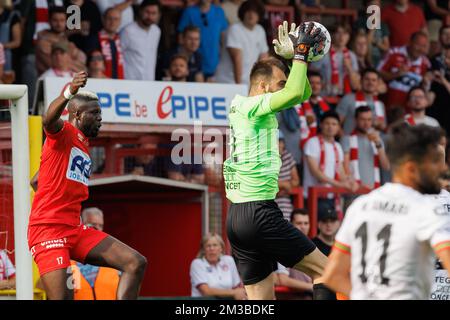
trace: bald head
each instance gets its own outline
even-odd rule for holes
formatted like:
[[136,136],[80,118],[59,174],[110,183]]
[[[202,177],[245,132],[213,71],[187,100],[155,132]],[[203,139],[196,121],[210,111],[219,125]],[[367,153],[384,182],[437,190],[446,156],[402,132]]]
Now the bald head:
[[104,221],[103,212],[98,208],[94,207],[90,207],[83,210],[81,215],[82,221],[84,225],[91,226],[98,230],[102,231],[104,226]]

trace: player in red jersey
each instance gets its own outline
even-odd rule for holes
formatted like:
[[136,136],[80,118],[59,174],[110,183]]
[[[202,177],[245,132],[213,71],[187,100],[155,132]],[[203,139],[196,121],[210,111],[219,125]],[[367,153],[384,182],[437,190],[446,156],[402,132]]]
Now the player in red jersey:
[[[47,138],[43,147],[39,172],[38,187],[33,203],[28,228],[28,242],[31,253],[39,269],[42,282],[49,299],[73,299],[73,287],[71,279],[70,259],[98,266],[111,267],[122,271],[117,293],[117,299],[137,299],[147,262],[146,258],[136,251],[109,235],[98,230],[82,225],[80,217],[81,203],[88,198],[88,181],[91,171],[91,162],[88,150],[88,139],[97,136],[101,125],[101,110],[97,95],[88,91],[78,91],[87,83],[87,73],[83,71],[76,74],[63,93],[52,102],[43,118],[43,124]],[[68,103],[69,121],[64,121],[59,118]]]

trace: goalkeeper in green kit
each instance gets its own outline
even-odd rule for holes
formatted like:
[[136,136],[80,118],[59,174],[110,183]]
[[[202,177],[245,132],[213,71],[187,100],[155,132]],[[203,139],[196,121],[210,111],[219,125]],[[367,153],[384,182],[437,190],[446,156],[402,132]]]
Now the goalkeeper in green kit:
[[313,23],[303,24],[296,29],[294,23],[289,34],[286,21],[279,29],[279,39],[274,41],[276,52],[285,58],[294,56],[290,76],[286,79],[284,66],[282,62],[274,58],[257,62],[253,67],[250,76],[250,89],[248,97],[236,96],[231,103],[229,115],[231,154],[224,164],[224,177],[227,197],[231,202],[227,219],[227,235],[232,246],[232,250],[249,299],[274,299],[274,284],[273,273],[277,268],[277,261],[285,266],[301,270],[314,279],[313,294],[315,299],[335,299],[335,294],[321,283],[321,278],[327,259],[307,237],[286,220],[274,200],[278,191],[278,178],[281,162],[278,147],[278,125],[275,113],[292,107],[309,98],[311,90],[307,77],[307,64],[309,51],[319,46],[325,38],[319,28],[313,29]]

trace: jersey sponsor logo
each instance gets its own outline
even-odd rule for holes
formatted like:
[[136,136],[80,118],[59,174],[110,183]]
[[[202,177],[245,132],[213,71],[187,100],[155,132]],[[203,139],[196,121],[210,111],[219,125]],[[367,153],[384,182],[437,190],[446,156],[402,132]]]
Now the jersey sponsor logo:
[[85,153],[77,147],[73,147],[71,150],[66,177],[67,179],[81,183],[87,186],[88,182],[91,172],[91,160],[88,154]]
[[[64,247],[67,242],[67,238],[62,238],[58,239],[44,241],[39,244],[46,249],[59,248],[60,248]],[[34,252],[34,246],[32,249],[32,255]]]

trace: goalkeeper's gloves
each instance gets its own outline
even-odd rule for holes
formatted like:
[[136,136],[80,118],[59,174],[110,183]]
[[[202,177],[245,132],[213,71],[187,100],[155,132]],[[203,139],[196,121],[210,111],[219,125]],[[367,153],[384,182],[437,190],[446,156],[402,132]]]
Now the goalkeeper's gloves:
[[325,37],[319,28],[314,28],[314,24],[315,23],[311,22],[307,25],[306,23],[302,23],[299,28],[297,37],[291,35],[291,40],[294,45],[294,55],[293,60],[302,61],[306,63],[308,62],[309,52],[312,47],[318,46],[323,40],[324,42]]
[[273,39],[274,50],[276,54],[287,60],[291,60],[294,56],[294,46],[292,40],[298,37],[298,26],[296,29],[296,24],[292,22],[290,31],[288,33],[288,22],[284,21],[281,25],[278,26],[278,39]]

